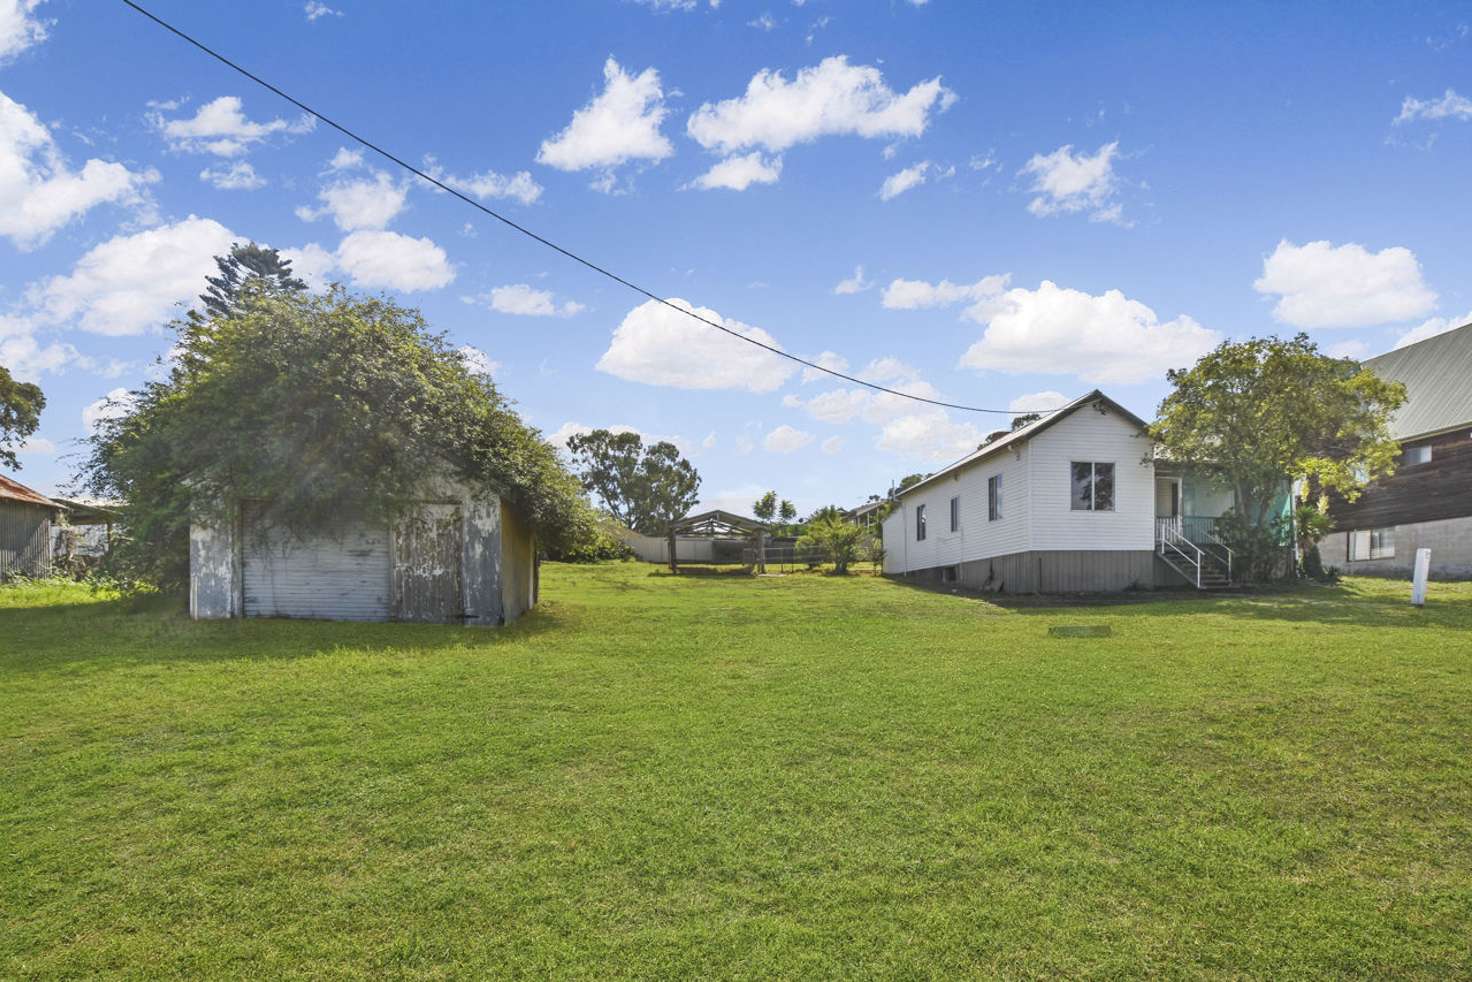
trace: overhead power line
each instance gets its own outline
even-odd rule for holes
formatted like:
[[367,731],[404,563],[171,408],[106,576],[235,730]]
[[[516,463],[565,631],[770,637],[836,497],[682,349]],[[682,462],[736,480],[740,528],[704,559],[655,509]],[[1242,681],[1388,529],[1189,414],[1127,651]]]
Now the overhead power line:
[[948,402],[894,389],[824,366],[743,334],[679,305],[556,243],[448,185],[339,123],[247,69],[131,0],[121,0],[125,5],[189,44],[352,140],[421,179],[529,238],[573,261],[649,299],[700,323],[800,365],[882,393],[935,406],[959,411],[1006,415],[1047,414],[1057,410],[993,409]]

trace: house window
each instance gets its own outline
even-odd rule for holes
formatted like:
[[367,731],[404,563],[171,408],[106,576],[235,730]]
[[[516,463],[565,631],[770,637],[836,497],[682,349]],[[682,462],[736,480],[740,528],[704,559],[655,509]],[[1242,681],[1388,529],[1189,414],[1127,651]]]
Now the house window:
[[1393,527],[1367,530],[1358,530],[1350,532],[1348,536],[1348,561],[1358,561],[1393,558],[1395,554]]
[[1114,510],[1114,464],[1103,462],[1073,462],[1071,466],[1072,486],[1071,510],[1102,511]]
[[916,509],[916,541],[922,541],[926,539],[926,505],[918,505]]
[[954,496],[950,498],[949,518],[950,522],[950,531],[953,533],[960,531],[960,496]]
[[1403,456],[1403,466],[1415,466],[1430,463],[1433,455],[1433,449],[1431,445],[1418,446],[1405,448]]
[[996,521],[1002,519],[1002,475],[995,475],[988,479],[988,521]]

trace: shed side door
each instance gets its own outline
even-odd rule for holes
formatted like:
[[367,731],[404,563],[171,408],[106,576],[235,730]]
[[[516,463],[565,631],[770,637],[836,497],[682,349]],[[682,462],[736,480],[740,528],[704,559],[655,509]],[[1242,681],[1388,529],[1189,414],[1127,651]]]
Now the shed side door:
[[244,616],[289,617],[375,621],[388,620],[390,613],[390,555],[388,529],[348,520],[334,528],[299,539],[279,527],[264,528],[256,516],[256,507],[248,503],[243,513],[241,550]]
[[457,504],[425,503],[419,505],[403,518],[395,530],[393,572],[395,617],[400,620],[439,623],[461,623],[464,615],[462,568],[464,542],[461,510]]

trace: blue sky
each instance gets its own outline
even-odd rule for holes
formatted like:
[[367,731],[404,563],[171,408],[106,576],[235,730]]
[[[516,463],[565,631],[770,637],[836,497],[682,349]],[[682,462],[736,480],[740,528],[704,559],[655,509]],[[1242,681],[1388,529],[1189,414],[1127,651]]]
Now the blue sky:
[[[225,5],[153,0],[151,9],[287,90],[499,210],[665,296],[679,298],[787,350],[908,391],[990,408],[1045,408],[1096,386],[1148,417],[1165,392],[1164,370],[1184,366],[1221,338],[1307,330],[1336,353],[1367,355],[1472,318],[1472,252],[1465,243],[1472,122],[1472,9],[1465,4],[1001,5],[957,1],[593,0],[516,4],[261,3]],[[300,271],[419,305],[433,324],[492,364],[498,384],[547,435],[615,425],[679,442],[701,472],[706,503],[742,509],[767,486],[808,508],[859,501],[904,474],[949,463],[1007,418],[938,411],[818,377],[680,316],[661,311],[364,153],[359,160],[345,139],[161,31],[118,2],[0,0],[0,363],[44,386],[49,405],[18,477],[48,492],[64,488],[100,399],[141,383],[171,344],[165,322],[200,291],[211,253],[248,238],[291,251]]]

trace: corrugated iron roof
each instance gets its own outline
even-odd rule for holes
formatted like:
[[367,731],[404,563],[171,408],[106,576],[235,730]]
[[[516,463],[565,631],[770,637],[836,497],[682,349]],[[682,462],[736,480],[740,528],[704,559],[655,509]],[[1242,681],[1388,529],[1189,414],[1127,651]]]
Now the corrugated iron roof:
[[1407,388],[1408,401],[1396,412],[1391,425],[1392,436],[1399,440],[1445,431],[1472,424],[1472,323],[1367,360],[1362,364],[1373,369],[1378,376],[1403,383]]
[[57,503],[26,486],[3,475],[0,475],[0,498],[15,500],[51,507],[61,507]]

